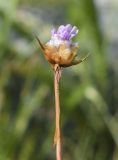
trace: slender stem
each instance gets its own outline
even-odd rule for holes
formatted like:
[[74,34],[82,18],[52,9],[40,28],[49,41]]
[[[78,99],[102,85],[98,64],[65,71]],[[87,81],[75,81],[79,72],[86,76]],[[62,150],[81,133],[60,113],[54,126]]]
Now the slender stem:
[[60,104],[59,89],[59,84],[61,76],[61,70],[59,66],[59,65],[56,64],[54,67],[54,80],[55,96],[55,104],[56,120],[56,126],[55,130],[54,143],[56,146],[56,160],[62,160],[62,156],[61,145],[61,138],[60,123]]

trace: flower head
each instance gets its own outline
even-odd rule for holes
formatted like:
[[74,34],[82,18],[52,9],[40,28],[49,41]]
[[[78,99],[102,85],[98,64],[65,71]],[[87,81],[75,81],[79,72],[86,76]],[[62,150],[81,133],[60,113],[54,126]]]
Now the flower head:
[[78,64],[85,60],[88,56],[88,54],[85,58],[81,59],[78,60],[76,57],[79,46],[78,43],[76,43],[72,42],[72,38],[76,36],[77,35],[79,30],[78,29],[76,26],[72,26],[69,24],[66,25],[61,25],[58,29],[54,29],[50,32],[52,33],[51,38],[45,45],[42,44],[38,38],[37,39],[44,53],[45,57],[48,61],[50,63],[51,63],[54,67],[56,63],[57,64],[61,67],[67,67]]
[[72,63],[77,53],[78,47],[79,49],[78,43],[74,43],[72,42],[72,38],[76,36],[79,30],[74,25],[74,27],[69,24],[65,25],[61,25],[57,30],[55,29],[52,30],[52,35],[50,41],[46,43],[45,48],[45,56],[48,61],[52,64],[59,64],[61,66],[68,66],[72,65]]

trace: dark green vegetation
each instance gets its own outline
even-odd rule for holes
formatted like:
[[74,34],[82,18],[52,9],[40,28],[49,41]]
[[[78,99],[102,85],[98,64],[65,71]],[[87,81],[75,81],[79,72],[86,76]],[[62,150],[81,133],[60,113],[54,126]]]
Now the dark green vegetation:
[[53,79],[53,73],[50,66],[43,57],[37,42],[34,37],[36,33],[44,43],[48,41],[50,37],[51,24],[59,25],[69,23],[78,26],[80,30],[77,40],[80,44],[80,51],[78,56],[83,57],[89,52],[91,55],[85,63],[64,70],[61,83],[61,104],[63,143],[63,152],[64,160],[118,160],[118,107],[117,109],[118,101],[118,86],[116,82],[118,82],[118,77],[107,59],[107,41],[103,35],[98,22],[99,16],[92,0],[88,0],[60,1],[49,0],[49,1],[38,2],[38,0],[4,0],[0,0],[0,160],[55,160],[55,151],[52,147],[55,122],[54,123],[55,118]]

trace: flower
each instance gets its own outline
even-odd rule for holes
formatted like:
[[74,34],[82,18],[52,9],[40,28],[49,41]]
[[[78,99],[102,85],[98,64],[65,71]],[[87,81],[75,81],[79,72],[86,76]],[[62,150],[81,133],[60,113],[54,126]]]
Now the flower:
[[85,60],[88,56],[81,60],[80,58],[79,61],[76,57],[79,47],[78,43],[76,43],[72,42],[72,38],[73,38],[78,34],[79,30],[76,26],[73,26],[69,24],[65,25],[61,25],[58,29],[54,29],[50,32],[52,33],[51,38],[44,46],[37,37],[36,37],[44,53],[45,57],[49,63],[50,63],[54,66],[56,64],[57,64],[61,67],[67,67],[81,63],[84,59]]
[[[52,33],[51,39],[47,44],[58,48],[60,45],[65,43],[65,45],[66,43],[69,47],[72,43],[71,39],[77,35],[79,30],[75,26],[73,27],[69,24],[65,25],[67,26],[62,25],[57,29],[59,30],[54,29],[50,32]],[[79,43],[75,43],[76,47],[78,44]]]

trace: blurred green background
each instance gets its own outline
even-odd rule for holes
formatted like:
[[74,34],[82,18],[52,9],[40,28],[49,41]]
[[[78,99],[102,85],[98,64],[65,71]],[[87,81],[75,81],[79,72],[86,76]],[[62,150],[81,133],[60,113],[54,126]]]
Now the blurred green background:
[[84,57],[87,53],[91,54],[87,61],[79,65],[70,68],[64,69],[61,84],[61,122],[63,137],[63,160],[118,160],[118,64],[117,60],[118,56],[118,33],[117,35],[118,21],[117,17],[118,11],[118,2],[115,0],[110,1],[106,0],[51,0],[0,0],[0,160],[55,160],[55,150],[53,147],[53,137],[55,125],[54,89],[53,84],[53,73],[51,67],[45,60],[38,44],[35,38],[35,33],[45,44],[50,38],[50,32],[52,27],[70,23],[77,26],[80,30],[78,37],[75,39],[80,43],[79,57]]

